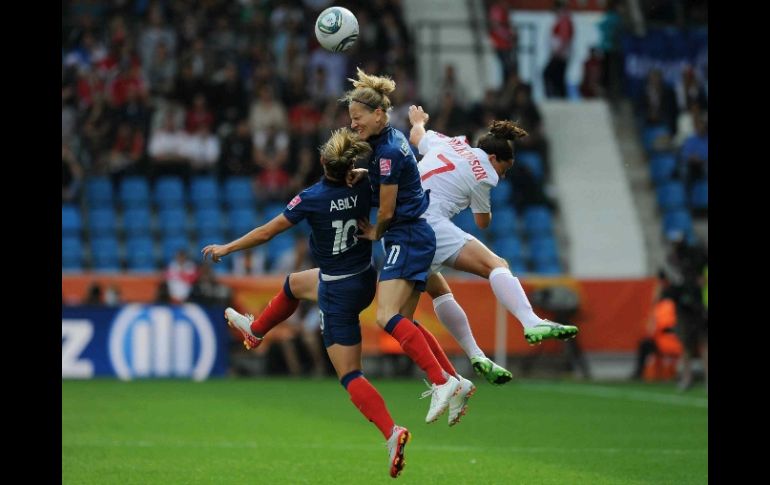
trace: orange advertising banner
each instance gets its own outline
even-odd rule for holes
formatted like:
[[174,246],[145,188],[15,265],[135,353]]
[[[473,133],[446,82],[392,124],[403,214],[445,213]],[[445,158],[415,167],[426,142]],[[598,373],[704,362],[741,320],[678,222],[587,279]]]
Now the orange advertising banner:
[[[521,279],[527,295],[540,288],[554,285],[567,286],[579,294],[580,308],[571,322],[580,328],[578,343],[584,352],[634,352],[640,339],[644,336],[647,322],[651,316],[655,283],[655,278],[612,280],[581,280],[570,278],[535,278]],[[516,318],[505,311],[497,302],[487,281],[479,278],[470,279],[448,278],[456,300],[466,312],[479,346],[490,356],[494,355],[496,330],[495,323],[498,311],[506,312],[507,324],[506,350],[509,355],[531,353],[534,349],[524,340],[521,326]],[[152,302],[163,276],[159,274],[138,276],[117,274],[90,274],[62,275],[62,296],[64,304],[78,304],[82,302],[92,284],[96,282],[105,287],[114,285],[119,287],[123,302]],[[234,289],[234,304],[239,311],[258,315],[281,287],[285,277],[273,276],[256,278],[248,277],[222,276],[218,280]],[[361,314],[364,351],[371,354],[400,352],[399,345],[375,324],[375,302]],[[435,335],[448,354],[462,354],[460,347],[435,316],[431,299],[423,294],[414,317]],[[543,345],[538,351],[560,351],[558,345]],[[536,314],[546,318],[552,316],[535,306]]]

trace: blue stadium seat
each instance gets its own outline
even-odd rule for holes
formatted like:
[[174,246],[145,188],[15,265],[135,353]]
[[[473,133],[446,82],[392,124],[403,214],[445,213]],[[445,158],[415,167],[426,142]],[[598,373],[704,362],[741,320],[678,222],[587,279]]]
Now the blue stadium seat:
[[672,179],[677,169],[677,163],[676,156],[671,153],[657,153],[650,158],[650,172],[653,183],[657,186]]
[[499,256],[507,260],[511,266],[514,262],[520,265],[524,261],[521,242],[516,235],[508,235],[508,236],[497,238],[492,244],[492,250]]
[[264,224],[271,220],[283,212],[287,208],[287,203],[277,202],[271,202],[264,205],[261,210],[262,216],[261,223],[259,224]]
[[223,187],[225,204],[231,209],[245,207],[253,207],[256,201],[252,186],[251,179],[247,177],[234,176],[226,179]]
[[135,176],[131,176],[123,179],[120,184],[119,193],[119,198],[123,208],[148,208],[150,204],[150,189],[148,181],[145,177]]
[[199,236],[215,234],[221,235],[223,226],[224,218],[221,212],[218,208],[205,208],[196,211],[194,215],[195,223],[195,231]]
[[86,198],[90,207],[112,207],[114,199],[112,182],[106,177],[92,177],[86,180],[85,185]]
[[179,250],[184,250],[190,254],[189,240],[185,236],[173,235],[168,235],[161,240],[161,253],[162,257],[161,266],[164,267],[172,261]]
[[682,234],[689,239],[693,233],[692,219],[689,212],[684,209],[679,209],[666,212],[663,217],[663,227],[666,237],[671,238],[678,234]]
[[82,262],[82,244],[79,237],[68,236],[62,238],[62,271],[80,271],[83,269]]
[[64,204],[62,207],[62,237],[71,236],[80,236],[82,229],[82,222],[79,210],[74,205],[68,204]]
[[492,189],[490,195],[493,212],[511,204],[512,186],[508,178],[499,181],[498,185]]
[[493,210],[490,226],[490,230],[495,237],[499,237],[518,233],[519,229],[518,217],[513,207],[508,206]]
[[219,209],[221,196],[219,184],[214,176],[198,176],[191,179],[190,190],[190,202],[195,210],[210,209]]
[[554,238],[546,236],[534,238],[529,241],[529,252],[530,258],[534,263],[536,268],[541,267],[549,263],[558,263],[559,259],[558,247]]
[[115,236],[117,221],[116,216],[112,207],[104,207],[90,210],[88,217],[88,228],[90,237],[94,237]]
[[231,238],[237,238],[249,232],[255,228],[258,227],[259,221],[256,211],[250,207],[245,207],[232,210],[228,212],[229,228],[229,234]]
[[516,163],[521,164],[529,169],[537,181],[541,182],[544,177],[544,164],[542,158],[538,152],[527,150],[521,150],[516,153],[514,158]]
[[656,141],[659,138],[665,136],[670,136],[670,133],[666,125],[661,124],[659,125],[645,126],[642,133],[642,143],[645,150],[648,154],[653,154],[658,152],[655,145]]
[[473,234],[478,231],[473,214],[470,208],[466,208],[460,212],[452,218],[452,222],[464,231]]
[[158,216],[159,231],[161,235],[178,235],[185,236],[187,233],[187,212],[182,208],[170,208],[159,211]]
[[154,245],[152,239],[148,237],[138,237],[136,238],[131,238],[126,241],[126,247],[127,269],[130,271],[156,271],[157,269]]
[[294,252],[295,245],[294,236],[291,231],[287,231],[276,236],[267,243],[267,254],[268,264],[271,269],[275,266],[276,262],[282,257],[285,252],[290,251]]
[[529,272],[527,265],[524,259],[512,260],[508,259],[509,268],[513,275],[516,276],[523,274],[525,274]]
[[153,195],[153,199],[158,209],[161,210],[176,208],[183,208],[186,202],[184,182],[181,177],[175,176],[165,176],[157,179],[154,186]]
[[93,269],[97,271],[120,271],[120,265],[119,247],[117,239],[112,237],[105,237],[103,238],[95,238],[91,240],[91,256]]
[[672,181],[659,186],[656,190],[657,194],[657,201],[660,208],[663,212],[677,209],[685,208],[687,202],[685,188],[683,183],[676,181]]
[[556,275],[563,274],[563,270],[560,263],[557,261],[549,261],[539,262],[535,261],[533,268],[533,272],[542,275]]
[[151,215],[148,207],[138,207],[125,210],[123,217],[123,227],[126,237],[145,236],[151,234]]
[[708,180],[698,180],[694,185],[691,190],[690,199],[690,203],[693,209],[698,209],[700,210],[708,208]]
[[553,231],[553,225],[550,210],[545,206],[531,206],[524,210],[523,216],[524,218],[524,225],[526,233],[531,236],[551,235]]

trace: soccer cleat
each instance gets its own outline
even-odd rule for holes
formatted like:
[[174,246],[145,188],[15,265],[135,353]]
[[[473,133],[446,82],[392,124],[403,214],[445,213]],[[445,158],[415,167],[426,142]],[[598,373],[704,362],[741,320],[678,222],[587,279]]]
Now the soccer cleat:
[[228,307],[225,311],[225,317],[229,326],[241,332],[244,339],[243,343],[245,348],[248,350],[258,347],[262,342],[262,338],[257,337],[252,334],[250,326],[254,319],[253,315],[248,314],[244,315],[240,314],[232,308]]
[[388,439],[387,444],[389,453],[390,475],[393,478],[397,478],[405,466],[404,451],[406,444],[411,440],[411,434],[406,428],[396,425],[394,425],[391,437]]
[[525,338],[530,345],[540,344],[543,340],[557,338],[555,339],[565,340],[576,337],[579,328],[571,325],[564,325],[544,319],[540,324],[525,329]]
[[446,383],[439,385],[435,384],[429,385],[430,390],[422,392],[421,399],[426,397],[431,396],[431,401],[428,413],[426,417],[426,423],[433,423],[442,414],[448,409],[450,399],[459,391],[461,385],[459,380],[453,376],[449,376]]
[[511,380],[513,376],[511,372],[493,362],[493,361],[485,356],[483,357],[475,357],[471,358],[472,366],[477,375],[484,378],[492,384],[501,385]]
[[475,393],[476,389],[475,385],[470,380],[458,375],[460,386],[458,391],[454,396],[450,398],[448,420],[449,426],[452,426],[458,423],[463,415],[465,415],[467,408],[467,403],[470,397]]

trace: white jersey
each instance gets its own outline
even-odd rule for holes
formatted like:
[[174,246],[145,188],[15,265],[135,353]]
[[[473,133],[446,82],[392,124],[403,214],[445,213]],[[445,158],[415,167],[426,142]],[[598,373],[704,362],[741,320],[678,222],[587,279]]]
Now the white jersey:
[[430,129],[421,139],[418,148],[423,157],[418,166],[423,189],[430,189],[430,204],[425,214],[428,220],[440,217],[450,218],[470,206],[473,213],[487,213],[491,212],[490,190],[498,184],[499,177],[489,161],[488,155],[483,150],[471,147],[467,142],[465,137],[448,137]]

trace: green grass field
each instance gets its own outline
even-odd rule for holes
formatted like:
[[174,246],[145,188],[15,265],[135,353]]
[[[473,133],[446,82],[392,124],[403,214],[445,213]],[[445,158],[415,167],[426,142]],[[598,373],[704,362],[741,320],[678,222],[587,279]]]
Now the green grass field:
[[[387,450],[380,432],[360,414],[336,380],[216,379],[200,383],[176,380],[123,382],[111,380],[62,381],[62,484],[290,484],[314,483],[343,484],[394,483],[388,474]],[[519,380],[497,388],[475,378],[479,390],[470,401],[468,414],[453,429],[446,425],[446,414],[430,426],[423,422],[429,401],[417,399],[424,386],[419,380],[374,380],[397,423],[409,428],[414,437],[406,449],[406,466],[398,482],[413,484],[707,484],[708,401],[701,387],[682,396],[669,385],[609,384]]]

